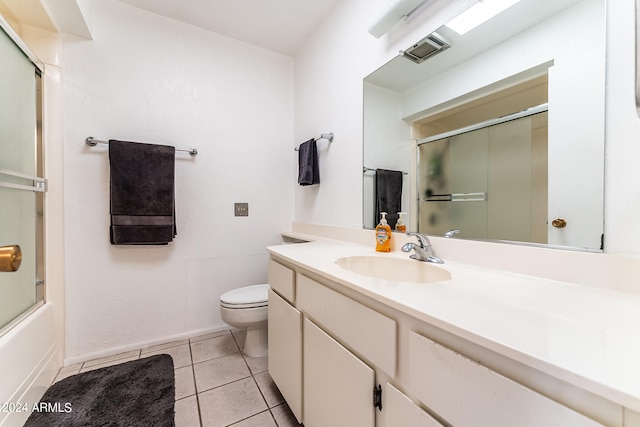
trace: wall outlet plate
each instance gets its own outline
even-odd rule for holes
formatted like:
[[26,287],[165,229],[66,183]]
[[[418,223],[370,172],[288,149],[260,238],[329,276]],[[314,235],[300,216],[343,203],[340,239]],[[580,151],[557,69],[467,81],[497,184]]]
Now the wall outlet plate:
[[234,212],[235,216],[248,216],[248,203],[234,203]]

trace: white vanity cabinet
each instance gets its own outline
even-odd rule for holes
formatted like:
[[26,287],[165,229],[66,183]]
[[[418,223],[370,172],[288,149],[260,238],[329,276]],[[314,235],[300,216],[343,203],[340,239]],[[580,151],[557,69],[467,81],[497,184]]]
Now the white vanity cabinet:
[[[434,326],[368,297],[298,265],[286,266],[271,259],[269,279],[272,288],[269,293],[269,372],[297,418],[306,427],[344,426],[353,427],[438,427],[447,426],[510,427],[569,426],[573,427],[622,426],[624,421],[599,423],[580,412],[590,413],[591,408],[584,404],[577,405],[582,412],[574,410],[562,399],[567,396],[575,406],[574,396],[584,393],[576,388],[563,388],[553,399],[479,363],[437,342],[443,338],[453,347],[459,346],[473,355],[483,351],[481,347],[461,345],[462,339],[442,332]],[[494,363],[493,369],[505,368],[499,363]],[[598,415],[598,419],[615,419],[604,416]],[[612,414],[618,409],[609,405]]]
[[[355,427],[375,427],[377,409],[374,405],[375,369],[368,364],[373,360],[378,367],[384,366],[384,370],[394,374],[396,366],[396,332],[397,326],[395,321],[299,273],[292,275],[293,271],[271,259],[269,270],[269,280],[271,287],[269,294],[269,373],[298,420],[308,427],[344,426]],[[279,293],[284,289],[291,301]],[[348,343],[349,349],[341,343]]]
[[298,421],[302,421],[302,314],[294,307],[276,293],[270,288],[268,303],[269,308],[268,321],[268,346],[269,350],[268,369],[270,374]]
[[268,279],[270,287],[290,303],[295,305],[295,272],[289,268],[271,259],[270,258],[268,266]]
[[409,378],[408,391],[453,426],[509,426],[530,427],[549,426],[594,427],[603,425],[578,413],[567,407],[513,381],[492,370],[421,335],[409,332]]
[[304,319],[304,342],[304,386],[303,399],[304,415],[303,420],[305,427],[345,426],[354,427],[373,427],[375,423],[375,409],[373,405],[372,393],[375,385],[375,374],[374,370],[308,319]]
[[310,318],[346,346],[392,377],[396,374],[397,340],[397,325],[396,321],[324,285],[301,274],[297,274],[297,295],[296,306],[305,316]]
[[391,384],[387,383],[384,390],[384,404],[383,408],[385,416],[386,426],[408,427],[445,427],[433,417],[421,408],[407,396]]
[[[271,260],[269,260],[269,282],[270,286],[268,302],[268,369],[270,374],[298,421],[302,422],[302,314],[292,305],[294,296],[295,284],[295,273],[291,270]],[[276,292],[276,290],[286,295],[287,299]]]

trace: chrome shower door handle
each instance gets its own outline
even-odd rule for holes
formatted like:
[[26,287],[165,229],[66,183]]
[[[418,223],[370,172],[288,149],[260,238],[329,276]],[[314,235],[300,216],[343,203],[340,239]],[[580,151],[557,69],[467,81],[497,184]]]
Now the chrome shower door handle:
[[10,246],[4,246],[0,247],[0,272],[13,272],[17,271],[20,267],[22,259],[22,254],[21,249],[19,245],[12,245]]

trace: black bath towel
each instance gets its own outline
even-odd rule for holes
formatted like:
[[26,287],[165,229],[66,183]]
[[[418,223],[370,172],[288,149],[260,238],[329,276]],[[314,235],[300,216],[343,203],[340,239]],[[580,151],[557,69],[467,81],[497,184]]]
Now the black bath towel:
[[175,159],[175,148],[170,146],[111,140],[109,140],[110,185],[111,243],[115,245],[158,245],[170,243],[176,234],[175,220],[174,183]]
[[403,178],[403,173],[399,171],[380,169],[376,169],[376,202],[375,219],[374,224],[379,224],[381,217],[380,212],[387,212],[387,222],[392,229],[394,229],[399,216],[398,213],[401,209]]
[[299,185],[304,186],[312,185],[320,183],[317,149],[317,144],[315,139],[310,139],[299,146],[298,152],[299,170],[298,181]]

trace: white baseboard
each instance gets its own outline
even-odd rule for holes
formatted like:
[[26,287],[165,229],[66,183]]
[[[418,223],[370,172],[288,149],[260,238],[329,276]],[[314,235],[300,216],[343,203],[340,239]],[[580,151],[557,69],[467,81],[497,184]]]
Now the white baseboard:
[[181,340],[211,333],[219,332],[230,328],[227,324],[215,326],[210,328],[205,328],[167,336],[120,346],[113,347],[95,352],[69,357],[64,359],[64,366],[67,366],[100,358],[111,356],[122,353],[169,342]]

